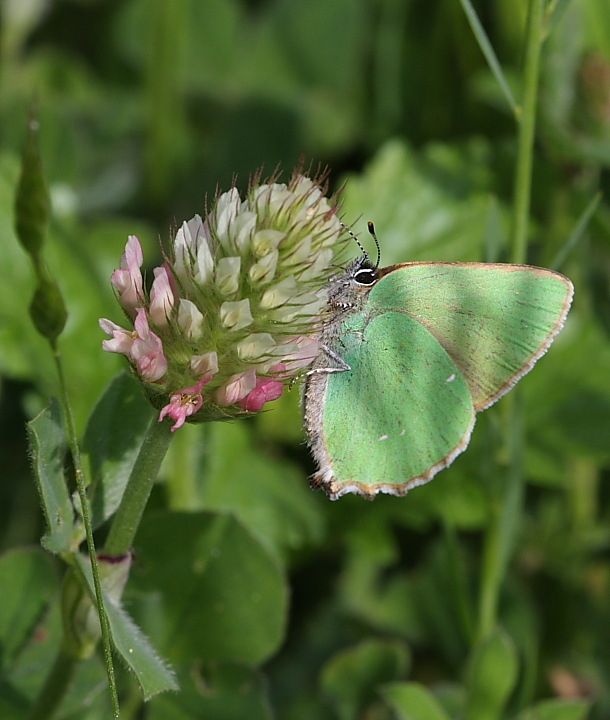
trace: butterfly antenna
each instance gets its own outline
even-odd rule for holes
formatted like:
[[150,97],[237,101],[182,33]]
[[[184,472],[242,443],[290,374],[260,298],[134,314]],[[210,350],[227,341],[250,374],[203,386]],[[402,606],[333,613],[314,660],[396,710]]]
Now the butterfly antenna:
[[369,232],[374,239],[377,250],[377,261],[374,269],[377,270],[379,266],[381,253],[380,250],[380,246],[376,236],[373,222],[369,221],[367,224]]
[[368,254],[361,243],[357,237],[343,222],[339,221],[343,227],[357,244],[363,254],[364,258],[368,261]]

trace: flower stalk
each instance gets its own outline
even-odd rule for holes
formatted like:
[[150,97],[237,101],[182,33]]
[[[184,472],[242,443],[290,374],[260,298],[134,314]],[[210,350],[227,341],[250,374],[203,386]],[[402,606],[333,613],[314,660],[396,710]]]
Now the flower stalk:
[[109,533],[104,546],[103,555],[110,557],[120,557],[126,555],[131,549],[135,535],[151,491],[158,474],[159,469],[167,451],[171,437],[170,426],[166,423],[160,423],[154,418],[150,424],[149,428],[131,473],[120,504],[113,518]]

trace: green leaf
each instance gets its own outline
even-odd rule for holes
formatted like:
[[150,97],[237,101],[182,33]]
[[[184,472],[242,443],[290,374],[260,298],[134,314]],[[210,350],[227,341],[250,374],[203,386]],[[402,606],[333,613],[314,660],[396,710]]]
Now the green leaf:
[[440,260],[479,261],[482,256],[489,210],[488,178],[486,169],[490,150],[487,144],[479,140],[472,141],[463,148],[444,145],[430,145],[416,153],[403,140],[392,140],[385,143],[371,160],[363,173],[344,177],[346,186],[342,196],[342,211],[347,219],[362,218],[352,229],[366,242],[365,220],[373,220],[383,253],[383,266],[407,260]]
[[6,669],[12,666],[15,659],[30,639],[35,626],[57,591],[58,581],[51,557],[39,549],[19,549],[10,551],[0,557],[0,649],[0,668]]
[[332,658],[323,669],[321,677],[321,687],[332,703],[339,718],[349,720],[364,714],[364,708],[375,699],[378,686],[382,683],[400,679],[406,674],[410,658],[407,647],[401,641],[370,639],[339,653]]
[[417,683],[390,683],[381,688],[380,693],[386,702],[396,715],[397,720],[451,720],[432,693],[425,687]]
[[164,513],[152,514],[144,519],[136,537],[135,553],[138,560],[132,572],[130,587],[145,591],[156,600],[156,608],[148,609],[150,630],[158,647],[168,654],[176,664],[196,658],[255,665],[265,660],[275,651],[284,638],[287,610],[287,590],[284,575],[274,559],[255,537],[232,516],[218,513]]
[[58,553],[70,549],[73,530],[73,509],[63,470],[63,461],[66,448],[61,413],[58,402],[53,398],[48,408],[27,424],[30,450],[34,472],[47,525],[47,531],[42,540],[43,546],[51,552]]
[[[28,717],[33,700],[37,697],[59,652],[63,630],[58,601],[60,586],[55,560],[40,548],[11,550],[0,557],[0,712],[1,720],[22,720]],[[97,655],[88,661],[80,663],[57,718],[77,718],[81,720],[105,720],[110,717],[110,711],[103,667]],[[95,712],[84,708],[95,707]]]
[[204,427],[204,441],[208,442],[202,460],[195,469],[203,481],[199,497],[204,508],[232,512],[249,528],[253,531],[282,559],[288,552],[319,540],[322,534],[322,513],[318,506],[322,498],[316,497],[310,490],[304,474],[295,465],[266,453],[254,443],[246,423],[215,423]]
[[83,450],[89,455],[91,482],[88,493],[91,502],[92,524],[95,529],[115,512],[121,500],[124,490],[146,434],[153,412],[150,406],[144,397],[139,383],[129,373],[123,372],[114,378],[104,392],[93,409],[88,422],[83,440]]
[[474,648],[470,661],[467,680],[467,695],[465,716],[467,720],[492,720],[500,717],[503,708],[509,695],[516,683],[518,668],[516,653],[512,640],[503,630],[497,629]]
[[[533,373],[523,387],[524,405],[527,409],[527,419],[526,434],[531,451],[546,454],[550,477],[565,485],[572,476],[566,472],[566,457],[581,456],[594,459],[598,463],[607,463],[610,458],[610,447],[607,429],[610,416],[610,388],[607,369],[610,365],[610,346],[599,324],[575,322],[571,329],[571,336],[557,338],[561,352],[549,352],[544,359],[544,373]],[[587,371],[583,374],[583,358],[595,357],[596,362],[587,364]]]
[[246,668],[215,663],[208,668],[186,668],[179,676],[180,694],[165,694],[151,701],[147,714],[148,720],[192,720],[196,718],[211,718],[217,720],[271,720],[272,717],[267,696],[264,680],[260,674]]
[[516,720],[584,720],[588,716],[591,703],[585,700],[567,700],[553,699],[540,702],[533,707],[524,711],[517,716]]
[[[110,627],[112,641],[116,651],[120,654],[128,668],[133,672],[139,683],[145,700],[160,692],[178,689],[173,673],[157,655],[148,640],[118,603],[112,600],[107,593],[104,593],[104,603]],[[78,552],[74,557],[76,567],[89,592],[91,599],[95,604],[95,592],[90,567],[85,557]]]

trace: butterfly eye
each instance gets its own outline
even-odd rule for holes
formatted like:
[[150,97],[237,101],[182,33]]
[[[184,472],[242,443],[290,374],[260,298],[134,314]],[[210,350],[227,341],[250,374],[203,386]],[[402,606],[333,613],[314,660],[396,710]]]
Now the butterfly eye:
[[378,278],[375,270],[368,268],[363,268],[354,273],[353,279],[357,284],[365,286],[369,286],[375,284]]

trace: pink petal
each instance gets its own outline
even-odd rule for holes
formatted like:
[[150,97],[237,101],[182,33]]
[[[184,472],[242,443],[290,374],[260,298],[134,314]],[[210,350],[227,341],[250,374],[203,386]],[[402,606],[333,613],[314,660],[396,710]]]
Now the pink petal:
[[143,281],[140,268],[143,261],[142,249],[136,236],[131,235],[128,240],[120,262],[120,268],[114,271],[110,279],[112,285],[119,292],[119,302],[128,315],[133,318],[137,307],[143,303]]
[[164,355],[162,342],[158,336],[150,330],[144,309],[138,307],[135,322],[137,336],[132,345],[130,357],[136,363],[138,372],[144,382],[156,382],[164,376],[167,370],[167,362]]
[[166,264],[154,269],[154,280],[151,288],[149,310],[149,316],[156,326],[162,328],[167,326],[167,320],[175,303],[175,296],[168,267]]
[[318,341],[306,336],[298,336],[286,342],[292,345],[296,344],[298,349],[288,354],[282,358],[282,362],[286,365],[287,374],[293,374],[298,370],[310,364],[317,356],[319,352],[319,345]]
[[227,383],[216,392],[216,400],[219,405],[231,405],[236,403],[244,398],[255,389],[257,380],[255,369],[251,369],[231,377]]
[[172,433],[184,424],[187,417],[193,415],[200,409],[203,402],[201,391],[203,385],[211,380],[211,375],[201,379],[197,384],[180,390],[175,392],[170,395],[170,402],[162,408],[159,415],[158,422],[160,422],[167,416],[176,421],[171,428]]
[[281,396],[284,386],[283,382],[272,378],[258,378],[256,388],[250,392],[247,396],[238,403],[241,408],[249,412],[256,412],[260,411],[266,402],[272,401],[277,399]]
[[102,341],[102,349],[108,352],[123,354],[129,357],[133,343],[135,339],[135,333],[127,330],[104,318],[100,318],[98,322],[101,328],[112,339]]

